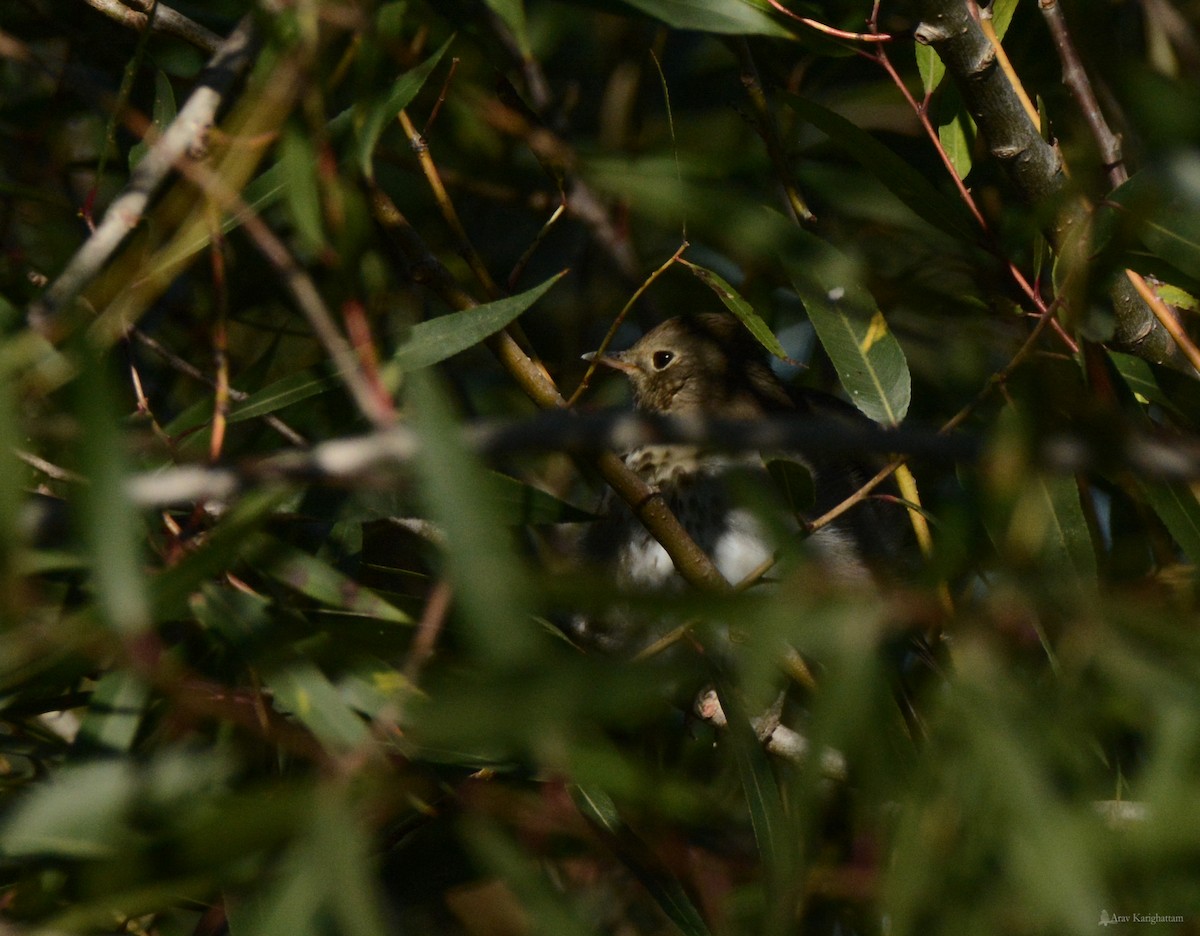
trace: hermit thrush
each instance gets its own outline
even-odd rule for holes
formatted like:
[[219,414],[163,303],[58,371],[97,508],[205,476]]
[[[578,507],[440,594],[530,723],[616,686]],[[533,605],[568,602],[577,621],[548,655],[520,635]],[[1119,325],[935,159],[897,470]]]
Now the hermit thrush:
[[[698,417],[719,420],[753,420],[773,415],[814,415],[826,418],[863,419],[850,406],[824,394],[788,392],[772,371],[762,347],[736,318],[724,313],[706,313],[664,321],[625,351],[599,356],[598,361],[625,374],[631,382],[635,406],[642,411],[676,417]],[[799,532],[800,524],[776,489],[761,452],[728,453],[693,445],[654,445],[636,449],[625,456],[626,464],[659,491],[684,527],[729,582],[736,585],[758,569]],[[583,544],[587,559],[614,568],[619,585],[654,588],[668,583],[677,575],[669,556],[618,498],[609,496]],[[887,550],[898,518],[879,516],[881,506],[867,502],[841,522],[822,528],[804,544],[828,575],[844,582],[866,582],[870,577],[865,555]],[[850,460],[792,452],[785,456],[805,466],[813,477],[816,495],[812,511],[819,515],[851,493],[870,475]],[[596,624],[583,624],[581,638],[613,647],[626,645],[629,633],[613,633],[610,621],[607,632],[597,633]]]

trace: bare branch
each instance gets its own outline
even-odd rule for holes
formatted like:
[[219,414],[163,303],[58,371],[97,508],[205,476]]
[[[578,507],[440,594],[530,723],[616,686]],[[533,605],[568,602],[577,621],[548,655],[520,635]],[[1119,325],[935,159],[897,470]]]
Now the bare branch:
[[[82,0],[88,5],[117,22],[138,31],[146,29],[148,21],[153,31],[176,36],[210,54],[216,53],[221,44],[221,37],[170,7],[152,0],[128,0],[124,3],[119,0]],[[155,12],[152,21],[149,15],[152,8]]]
[[173,120],[134,169],[126,189],[110,205],[101,222],[68,263],[66,268],[28,310],[31,326],[44,333],[54,332],[58,314],[93,280],[139,222],[150,200],[174,167],[198,149],[202,149],[205,135],[213,123],[217,109],[235,80],[251,63],[255,49],[252,18],[247,16],[223,42],[199,76],[195,90]]

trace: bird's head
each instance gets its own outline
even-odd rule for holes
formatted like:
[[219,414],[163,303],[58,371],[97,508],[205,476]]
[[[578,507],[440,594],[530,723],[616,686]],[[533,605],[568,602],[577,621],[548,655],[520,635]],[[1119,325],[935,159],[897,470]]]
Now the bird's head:
[[723,313],[705,313],[668,319],[647,333],[629,349],[596,357],[598,362],[625,373],[632,385],[635,406],[644,411],[676,415],[700,415],[724,418],[752,418],[770,410],[790,407],[789,397],[768,366],[763,350],[736,317]]

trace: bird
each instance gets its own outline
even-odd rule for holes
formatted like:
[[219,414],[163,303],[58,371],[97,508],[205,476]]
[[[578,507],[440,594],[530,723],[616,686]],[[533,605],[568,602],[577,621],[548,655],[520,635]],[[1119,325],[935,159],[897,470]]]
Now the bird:
[[[754,420],[784,415],[866,422],[854,407],[824,393],[787,389],[771,368],[765,350],[737,317],[723,312],[703,312],[666,319],[625,351],[584,356],[624,375],[630,382],[635,410],[683,419]],[[737,585],[765,566],[780,549],[798,538],[802,525],[773,482],[766,463],[770,452],[725,452],[699,445],[644,445],[625,454],[625,464],[659,492],[685,529],[730,584]],[[608,491],[582,543],[585,562],[609,568],[621,587],[640,590],[682,585],[670,557],[621,500]],[[804,548],[828,577],[849,585],[872,581],[871,558],[897,549],[902,539],[902,508],[885,515],[881,505],[867,501],[805,540]],[[875,472],[849,458],[822,453],[787,452],[782,457],[804,467],[812,477],[815,494],[811,517],[824,512],[852,493]],[[628,622],[578,620],[575,637],[606,650],[624,649],[639,631]]]

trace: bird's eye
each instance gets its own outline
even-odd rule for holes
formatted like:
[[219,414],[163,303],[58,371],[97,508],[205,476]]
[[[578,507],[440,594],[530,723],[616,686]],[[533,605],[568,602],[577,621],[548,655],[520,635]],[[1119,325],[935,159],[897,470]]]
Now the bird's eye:
[[664,369],[674,360],[675,356],[673,352],[666,350],[660,350],[653,353],[652,358],[652,364],[655,369],[660,371]]

